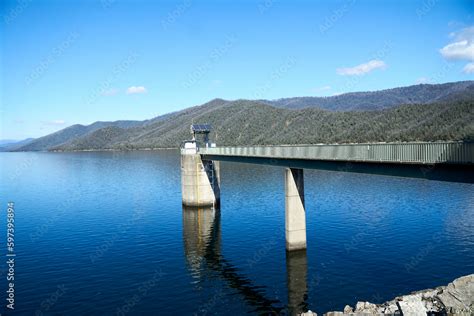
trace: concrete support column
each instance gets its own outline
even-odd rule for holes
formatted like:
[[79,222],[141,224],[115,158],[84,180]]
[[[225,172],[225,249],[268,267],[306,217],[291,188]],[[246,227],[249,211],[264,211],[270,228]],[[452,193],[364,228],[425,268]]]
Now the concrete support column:
[[287,168],[285,171],[285,217],[286,239],[286,248],[288,251],[306,249],[306,222],[304,196],[304,184],[303,169]]

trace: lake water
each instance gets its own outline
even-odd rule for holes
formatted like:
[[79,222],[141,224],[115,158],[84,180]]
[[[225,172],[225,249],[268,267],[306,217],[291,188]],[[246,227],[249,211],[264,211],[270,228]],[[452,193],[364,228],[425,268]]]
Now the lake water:
[[[456,278],[474,272],[474,185],[347,173],[305,170],[305,191],[307,215],[307,251],[287,255],[285,250],[284,213],[284,169],[277,167],[221,162],[221,209],[183,209],[181,203],[179,154],[174,149],[154,152],[100,153],[0,153],[2,221],[1,234],[5,240],[7,201],[15,201],[15,315],[190,315],[286,313],[308,308],[319,314],[331,310],[342,310],[346,304],[354,305],[359,299],[379,303],[409,292],[446,284]],[[1,294],[7,290],[6,267],[3,263],[0,278]],[[2,240],[0,251],[3,257],[7,248]],[[5,311],[6,302],[3,297],[1,310]]]

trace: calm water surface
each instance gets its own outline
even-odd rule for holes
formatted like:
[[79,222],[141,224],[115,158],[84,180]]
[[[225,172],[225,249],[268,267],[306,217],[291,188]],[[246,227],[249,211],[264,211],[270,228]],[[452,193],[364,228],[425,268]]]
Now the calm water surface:
[[[381,302],[412,291],[446,284],[459,276],[474,273],[474,185],[345,173],[305,170],[305,188],[307,212],[308,251],[287,255],[285,249],[283,168],[230,163],[221,163],[221,210],[203,209],[183,209],[181,203],[179,155],[176,150],[152,152],[100,153],[0,153],[2,221],[2,236],[6,235],[6,203],[15,201],[16,230],[15,315],[189,315],[286,313],[307,308],[320,313],[330,310],[342,310],[345,304],[354,305],[357,300]],[[0,272],[1,293],[6,291],[6,265],[2,264]],[[6,254],[5,243],[1,242],[1,253]]]

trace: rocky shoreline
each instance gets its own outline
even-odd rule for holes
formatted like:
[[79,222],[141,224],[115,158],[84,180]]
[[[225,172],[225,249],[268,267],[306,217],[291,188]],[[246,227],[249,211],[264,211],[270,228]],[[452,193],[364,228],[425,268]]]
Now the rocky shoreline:
[[[339,311],[329,312],[323,315],[329,316],[344,315],[474,315],[474,274],[470,274],[456,279],[446,286],[441,286],[436,288],[413,292],[411,294],[398,297],[382,304],[375,304],[367,302],[357,302],[354,308],[346,304],[343,312]],[[313,316],[317,314],[310,312],[301,314],[305,316],[309,315]]]

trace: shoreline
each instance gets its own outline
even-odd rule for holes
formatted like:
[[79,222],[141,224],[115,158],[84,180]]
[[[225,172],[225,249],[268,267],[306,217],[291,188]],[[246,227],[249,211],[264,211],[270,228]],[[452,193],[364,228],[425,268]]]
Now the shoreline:
[[179,147],[165,147],[161,148],[148,148],[128,149],[93,149],[73,150],[57,150],[43,151],[46,152],[62,153],[79,152],[120,152],[141,151],[148,151],[169,150],[179,150]]
[[177,147],[165,147],[161,148],[151,148],[129,149],[125,150],[121,149],[96,149],[74,150],[52,150],[30,151],[0,151],[0,153],[71,153],[92,152],[122,152],[143,151],[149,151],[170,150],[179,150],[179,148]]

